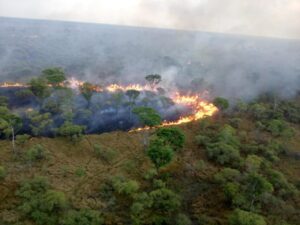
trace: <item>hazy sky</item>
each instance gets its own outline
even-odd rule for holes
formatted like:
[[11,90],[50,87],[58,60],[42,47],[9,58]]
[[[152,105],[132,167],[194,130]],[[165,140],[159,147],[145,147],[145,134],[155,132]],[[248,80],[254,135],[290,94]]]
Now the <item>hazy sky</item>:
[[300,0],[0,0],[0,16],[62,20],[128,25],[141,26],[170,28],[199,30],[217,32],[233,33],[292,38],[300,38]]

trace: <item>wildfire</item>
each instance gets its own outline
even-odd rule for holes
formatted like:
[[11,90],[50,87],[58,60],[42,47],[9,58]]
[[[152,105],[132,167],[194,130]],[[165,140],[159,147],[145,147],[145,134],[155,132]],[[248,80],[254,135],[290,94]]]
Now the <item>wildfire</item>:
[[[170,96],[174,103],[190,107],[192,110],[192,114],[188,116],[184,116],[175,121],[165,121],[158,127],[177,125],[195,121],[208,116],[211,116],[218,111],[217,107],[201,98],[200,95],[183,95],[178,92],[174,93],[176,94]],[[98,85],[92,85],[93,91],[98,92],[102,92],[105,90],[109,92],[123,91],[132,90],[143,91],[148,90],[152,90],[150,87],[137,84],[132,84],[124,86],[117,84],[111,84],[106,87],[102,88]],[[78,80],[74,78],[70,78],[65,82],[60,85],[74,89],[78,89],[83,86],[85,82]],[[28,87],[28,84],[18,83],[14,83],[7,82],[0,84],[0,88],[19,87]],[[131,131],[137,131],[150,129],[148,126],[143,128],[139,128]]]

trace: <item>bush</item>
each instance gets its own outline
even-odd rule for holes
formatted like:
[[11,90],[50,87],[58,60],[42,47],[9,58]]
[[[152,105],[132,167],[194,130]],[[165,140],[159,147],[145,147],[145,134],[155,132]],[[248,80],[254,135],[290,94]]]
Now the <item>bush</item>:
[[66,137],[70,140],[75,142],[81,140],[82,137],[85,130],[85,126],[75,125],[69,122],[65,122],[61,127],[57,129],[57,134],[61,136]]
[[166,188],[160,188],[162,189],[157,189],[153,191],[151,191],[149,195],[153,200],[153,209],[159,210],[161,212],[172,212],[178,209],[180,206],[181,205],[179,196],[172,191]]
[[171,162],[172,158],[173,158],[174,152],[170,146],[166,145],[165,146],[164,140],[160,139],[156,138],[158,139],[151,140],[147,151],[147,155],[149,156],[151,160],[157,168],[164,166]]
[[115,150],[108,148],[109,149],[105,149],[101,146],[97,144],[94,145],[94,150],[97,157],[102,159],[107,162],[111,163],[116,157],[117,156],[117,152]]
[[75,170],[75,175],[79,177],[84,177],[86,174],[86,172],[84,168],[82,167],[80,167]]
[[224,184],[227,182],[237,182],[241,180],[242,176],[239,170],[234,169],[230,168],[225,168],[218,172],[219,173],[215,174],[214,179],[217,183]]
[[245,211],[238,209],[237,208],[229,218],[229,225],[266,225],[267,223],[265,221],[264,217],[254,213]]
[[158,175],[158,173],[156,169],[150,169],[146,171],[144,175],[144,179],[149,180],[153,179],[154,177]]
[[139,190],[139,183],[133,180],[127,180],[122,177],[117,177],[119,176],[112,178],[112,185],[114,190],[119,194],[129,195],[133,195],[135,193]]
[[261,166],[264,159],[256,155],[248,155],[245,161],[245,166],[247,171],[252,172],[250,171],[254,172],[259,170]]
[[64,225],[99,225],[104,224],[104,221],[101,215],[98,211],[87,209],[81,209],[78,211],[72,210],[67,213],[63,218],[61,221],[61,224]]
[[184,214],[178,214],[176,220],[176,225],[192,225],[192,223],[190,219]]
[[273,136],[280,136],[284,137],[289,138],[293,137],[294,133],[294,129],[293,129],[290,127],[288,125],[285,121],[276,119],[275,120],[271,120],[268,124],[267,129]]
[[166,145],[169,145],[176,151],[182,148],[184,144],[185,140],[185,137],[183,133],[179,128],[175,127],[171,127],[169,128],[165,127],[163,128],[159,128],[156,132],[157,137],[164,141]]
[[54,225],[58,224],[59,217],[61,212],[67,207],[67,202],[65,196],[62,192],[55,191],[49,189],[49,185],[45,177],[35,177],[34,179],[23,182],[21,186],[17,192],[17,196],[21,198],[21,204],[19,207],[20,211],[31,219],[35,221],[39,225]]
[[214,160],[222,165],[239,165],[241,161],[239,150],[233,146],[230,145],[223,142],[218,142],[216,143],[207,145],[206,152],[207,154],[209,159],[213,159]]
[[4,179],[6,175],[6,171],[4,167],[2,166],[0,166],[0,180],[3,180]]
[[26,160],[30,162],[30,163],[33,162],[42,160],[46,158],[46,155],[44,147],[41,145],[37,144],[26,151],[26,155],[25,156]]
[[196,141],[198,145],[206,147],[204,146],[207,146],[211,141],[211,140],[208,136],[202,135],[197,135],[195,138]]
[[17,135],[16,138],[16,144],[20,145],[24,145],[30,138],[31,136],[27,134],[23,134],[21,135]]

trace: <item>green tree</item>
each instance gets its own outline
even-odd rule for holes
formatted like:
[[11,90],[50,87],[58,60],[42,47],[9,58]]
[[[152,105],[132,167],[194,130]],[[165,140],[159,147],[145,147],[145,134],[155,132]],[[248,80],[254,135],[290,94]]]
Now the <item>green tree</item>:
[[94,85],[90,84],[92,83],[84,82],[86,83],[82,83],[84,84],[80,86],[80,91],[82,95],[86,100],[88,103],[87,109],[88,107],[89,109],[91,99],[93,95],[94,91]]
[[6,107],[2,106],[0,106],[0,135],[3,134],[8,138],[11,137],[12,139],[12,149],[15,154],[16,149],[15,146],[15,137],[17,133],[22,127],[23,123],[22,124],[22,119],[18,116],[10,112]]
[[162,79],[160,75],[156,74],[149,74],[151,75],[147,75],[145,78],[147,82],[148,81],[149,84],[152,90],[154,90],[155,87],[160,83]]
[[62,126],[57,129],[57,134],[61,136],[66,137],[72,141],[77,142],[75,141],[79,141],[82,137],[85,130],[85,126],[77,125],[73,124],[70,122],[66,121]]
[[42,71],[42,76],[49,82],[47,83],[53,86],[53,87],[57,87],[66,80],[65,74],[63,70],[60,68],[49,68]]
[[229,218],[229,225],[267,225],[267,223],[265,221],[264,217],[254,213],[245,211],[244,210],[236,209],[233,213]]
[[220,97],[216,97],[213,101],[213,103],[216,107],[222,111],[226,111],[224,110],[228,109],[229,105],[229,103],[227,99]]
[[8,98],[4,96],[0,96],[0,107],[7,107],[8,105]]
[[185,137],[183,131],[176,127],[162,127],[164,128],[160,128],[155,132],[156,136],[162,140],[164,140],[165,144],[167,144],[169,145],[176,151],[182,148],[185,142]]
[[136,90],[128,90],[126,91],[126,95],[127,95],[129,99],[130,115],[130,119],[131,121],[132,108],[135,104],[136,99],[137,99],[140,94],[140,92]]
[[37,136],[46,134],[51,131],[51,127],[53,123],[53,121],[51,118],[51,114],[49,113],[40,113],[37,111],[32,111],[28,113],[28,117],[30,122],[29,125],[31,129],[33,135]]
[[46,80],[44,78],[40,77],[36,78],[34,78],[30,80],[29,84],[29,88],[35,96],[41,100],[42,100],[50,95],[50,92],[49,87]]
[[61,221],[61,224],[64,225],[100,225],[104,224],[104,221],[101,215],[98,211],[89,209],[81,209],[77,211],[76,210],[72,210],[68,211]]
[[137,107],[133,109],[133,113],[137,115],[142,125],[151,127],[159,125],[161,122],[161,118],[159,114],[153,109],[148,107]]
[[2,166],[0,166],[0,181],[4,179],[6,175],[6,171],[4,167]]
[[172,158],[173,158],[174,152],[171,147],[165,144],[164,140],[157,138],[158,139],[151,140],[151,141],[147,150],[147,154],[151,160],[157,168],[164,166],[171,162]]

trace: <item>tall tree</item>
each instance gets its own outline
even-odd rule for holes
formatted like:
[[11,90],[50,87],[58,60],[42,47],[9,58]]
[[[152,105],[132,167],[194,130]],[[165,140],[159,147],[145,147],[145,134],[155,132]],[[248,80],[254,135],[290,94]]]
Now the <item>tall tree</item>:
[[91,99],[94,92],[94,86],[90,83],[86,82],[81,86],[80,87],[80,91],[83,97],[87,100],[88,104],[88,108],[89,108]]
[[131,122],[132,108],[135,104],[136,99],[137,99],[140,94],[140,92],[136,90],[133,89],[131,90],[126,91],[126,94],[129,98],[129,103],[130,113],[129,118],[130,116],[130,120]]
[[47,82],[44,78],[40,77],[36,78],[34,78],[30,80],[29,84],[29,88],[35,96],[41,100],[42,100],[50,95],[50,91]]
[[145,78],[148,82],[151,88],[154,90],[155,87],[160,83],[162,79],[160,75],[158,74],[149,74],[151,75],[147,75]]
[[66,79],[64,71],[60,68],[56,68],[56,67],[54,68],[49,68],[42,71],[42,74],[48,82],[48,84],[52,85],[54,87],[58,87],[61,83],[65,81]]
[[11,137],[12,139],[12,147],[14,154],[15,152],[15,138],[16,134],[22,127],[22,122],[21,118],[14,114],[10,113],[10,111],[5,107],[1,106],[0,109],[0,132],[1,130],[0,134],[3,133],[7,138]]

